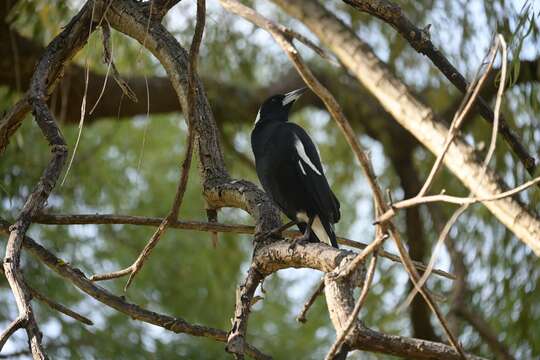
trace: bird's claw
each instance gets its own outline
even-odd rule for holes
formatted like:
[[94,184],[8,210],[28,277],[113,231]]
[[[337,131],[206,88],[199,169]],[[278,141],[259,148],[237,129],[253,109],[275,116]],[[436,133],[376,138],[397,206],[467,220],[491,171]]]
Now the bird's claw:
[[291,244],[289,246],[288,250],[292,252],[293,251],[294,251],[297,245],[304,245],[309,242],[309,239],[307,237],[303,236],[293,240]]

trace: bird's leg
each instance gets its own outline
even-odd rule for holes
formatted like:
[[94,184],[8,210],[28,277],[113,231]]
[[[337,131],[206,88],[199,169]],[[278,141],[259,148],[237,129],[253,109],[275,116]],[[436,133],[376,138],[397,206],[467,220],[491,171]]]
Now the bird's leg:
[[294,239],[293,242],[289,247],[289,249],[293,249],[297,244],[305,243],[305,242],[309,241],[311,234],[312,229],[311,228],[315,217],[312,217],[314,218],[309,219],[305,232],[302,236]]
[[260,235],[256,236],[255,241],[257,241],[277,234],[281,235],[282,232],[293,226],[298,222],[295,221],[291,221],[279,227],[273,229]]

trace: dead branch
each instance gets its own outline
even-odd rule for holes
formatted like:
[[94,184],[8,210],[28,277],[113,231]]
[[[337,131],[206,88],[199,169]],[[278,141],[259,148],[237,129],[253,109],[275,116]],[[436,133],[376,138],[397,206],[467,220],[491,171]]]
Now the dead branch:
[[235,354],[235,358],[243,358],[245,346],[245,339],[247,336],[247,327],[249,315],[251,309],[252,301],[256,289],[264,279],[264,277],[253,265],[249,270],[244,283],[239,286],[236,291],[236,304],[234,318],[231,329],[228,334],[227,339],[226,351]]
[[181,174],[172,206],[170,211],[166,218],[162,221],[134,263],[125,269],[105,274],[95,275],[90,278],[94,281],[107,280],[129,275],[124,291],[127,291],[135,276],[142,268],[145,262],[149,258],[151,252],[166,231],[172,221],[176,221],[178,217],[178,213],[186,190],[193,151],[195,136],[193,129],[193,125],[197,117],[196,95],[197,59],[204,30],[206,6],[204,0],[198,0],[197,5],[197,17],[196,26],[189,54],[188,74],[187,113],[187,129],[186,150],[185,157],[182,163],[181,170]]
[[[482,176],[484,175],[490,162],[495,150],[497,137],[499,126],[499,119],[500,109],[504,87],[506,83],[507,57],[506,43],[503,37],[499,34],[496,39],[492,50],[493,55],[488,66],[488,70],[494,60],[497,52],[500,48],[502,57],[502,74],[495,106],[495,115],[489,149],[483,162],[482,171]],[[439,236],[428,265],[427,271],[423,274],[418,285],[423,285],[427,280],[434,265],[438,252],[449,233],[453,225],[457,220],[461,214],[467,210],[469,204],[464,204],[452,215]],[[417,292],[413,289],[404,302],[404,306],[408,306]],[[473,102],[478,92],[474,91],[470,97]],[[482,78],[478,83],[477,90],[481,87]],[[465,116],[458,113],[455,119]],[[466,105],[462,111],[464,114],[467,110]],[[459,125],[456,119],[456,127]],[[469,192],[469,197],[473,194]],[[487,69],[485,75],[489,72]],[[430,175],[435,173],[431,171]],[[422,191],[419,194],[421,197]],[[423,189],[427,187],[425,185]]]
[[[252,264],[260,271],[263,276],[267,276],[276,271],[287,268],[310,268],[327,273],[347,262],[353,261],[355,253],[341,249],[336,249],[320,243],[299,244],[291,251],[289,241],[277,241],[260,248],[254,255]],[[459,354],[451,347],[445,344],[405,337],[384,334],[365,327],[358,321],[356,328],[347,342],[352,349],[364,350],[413,359],[460,359]],[[342,330],[341,326],[345,323],[352,311],[355,303],[352,295],[358,279],[344,278],[339,282],[325,276],[326,299],[328,306],[328,310],[337,332]],[[482,358],[467,354],[467,359],[480,359]]]
[[306,315],[308,311],[314,303],[317,298],[317,297],[321,295],[324,289],[324,277],[319,283],[316,289],[309,298],[304,304],[302,309],[297,317],[297,321],[303,323],[307,322],[307,320]]
[[[425,195],[429,190],[442,164],[442,162],[450,146],[456,137],[457,133],[470,109],[475,102],[482,87],[490,72],[496,57],[498,47],[494,46],[490,51],[488,64],[484,72],[480,78],[476,77],[466,94],[461,105],[455,115],[450,126],[446,140],[442,151],[438,154],[436,159],[425,182],[417,196],[420,197]],[[482,69],[483,65],[482,63],[479,67],[478,72]]]
[[11,322],[8,326],[0,335],[0,352],[9,338],[18,330],[25,327],[26,325],[26,320],[22,317],[17,317],[16,319]]

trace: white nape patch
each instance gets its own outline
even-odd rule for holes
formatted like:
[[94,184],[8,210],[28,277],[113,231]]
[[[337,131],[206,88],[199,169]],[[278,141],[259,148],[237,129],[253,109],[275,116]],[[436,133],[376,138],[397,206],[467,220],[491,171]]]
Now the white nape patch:
[[259,122],[260,118],[260,109],[258,112],[254,123],[255,125]]
[[309,223],[309,219],[306,212],[298,212],[296,215],[298,221],[306,223]]
[[313,171],[319,175],[323,175],[321,173],[312,162],[309,158],[305,151],[304,145],[303,144],[299,138],[298,138],[295,133],[295,147],[299,156],[308,166],[312,168]]
[[302,173],[304,174],[302,175],[306,175],[306,172],[301,162],[301,160],[298,160],[298,163]]
[[331,242],[330,238],[323,226],[319,217],[320,216],[316,216],[314,221],[312,225],[312,229],[317,236],[318,239],[323,242],[327,243],[328,245],[332,245]]

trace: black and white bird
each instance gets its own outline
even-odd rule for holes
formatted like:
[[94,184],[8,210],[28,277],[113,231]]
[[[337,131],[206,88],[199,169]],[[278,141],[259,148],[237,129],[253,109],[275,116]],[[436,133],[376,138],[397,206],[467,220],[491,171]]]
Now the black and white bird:
[[304,234],[298,241],[320,241],[338,248],[334,231],[334,224],[340,220],[340,204],[330,187],[325,176],[317,148],[305,130],[297,124],[288,122],[289,112],[294,102],[305,92],[307,88],[302,88],[283,95],[275,95],[267,99],[262,105],[256,117],[254,128],[251,134],[251,145],[255,157],[257,174],[264,189],[271,198],[290,219],[297,222],[299,228]]

